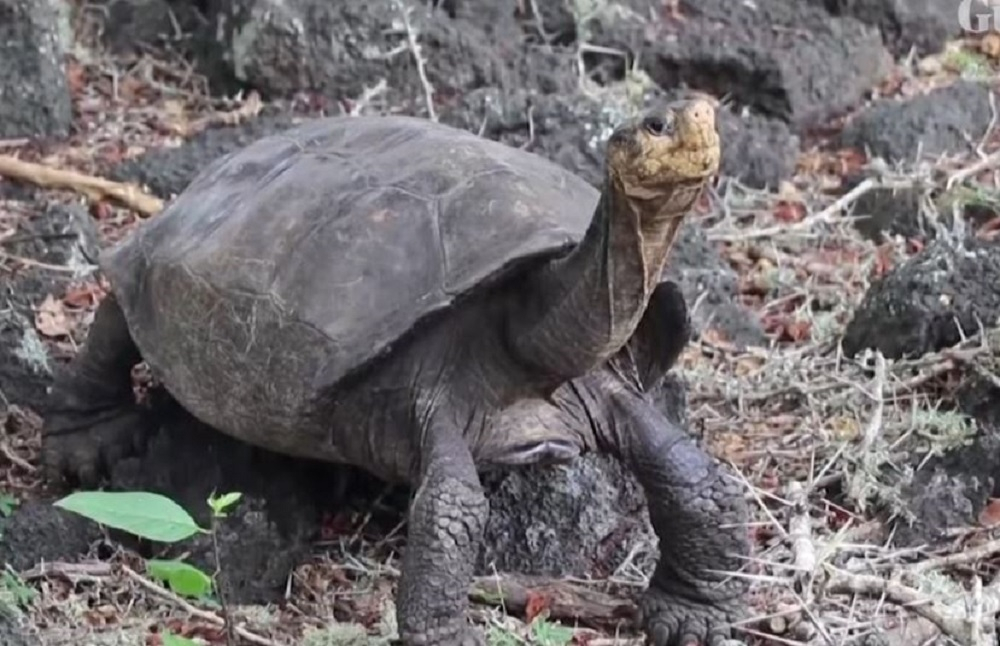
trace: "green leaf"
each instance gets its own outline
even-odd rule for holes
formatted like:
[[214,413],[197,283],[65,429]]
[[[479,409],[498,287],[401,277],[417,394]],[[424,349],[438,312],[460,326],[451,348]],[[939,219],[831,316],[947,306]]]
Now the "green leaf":
[[146,492],[112,492],[91,491],[73,493],[55,502],[55,506],[81,515],[101,524],[128,532],[146,539],[163,542],[177,542],[203,531],[183,508],[165,496]]
[[0,596],[0,605],[2,605],[3,597],[9,597],[12,602],[19,607],[27,608],[38,596],[38,592],[23,581],[18,574],[9,569],[7,569],[0,574],[0,592],[6,593]]
[[187,638],[175,635],[166,630],[162,635],[163,646],[200,646],[197,642]]
[[242,493],[238,492],[231,492],[218,497],[213,495],[209,497],[208,502],[214,513],[217,516],[221,515],[230,507],[237,503],[242,498]]
[[5,493],[0,493],[0,515],[5,517],[9,516],[18,505],[18,500],[12,495]]
[[192,565],[179,560],[151,560],[147,561],[147,571],[150,576],[166,582],[172,591],[180,595],[195,598],[201,598],[211,592],[212,586],[212,578]]
[[551,622],[537,617],[533,623],[532,621],[531,630],[535,642],[545,646],[564,646],[569,643],[573,639],[574,633],[573,629],[562,625],[556,622]]

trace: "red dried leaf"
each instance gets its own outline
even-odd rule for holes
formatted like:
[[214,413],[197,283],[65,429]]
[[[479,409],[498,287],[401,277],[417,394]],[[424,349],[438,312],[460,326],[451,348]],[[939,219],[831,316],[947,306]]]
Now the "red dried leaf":
[[983,224],[977,232],[977,237],[984,238],[990,238],[993,233],[1000,230],[1000,217],[995,217]]
[[779,488],[780,480],[778,473],[773,470],[768,470],[759,478],[759,487],[765,491],[775,491]]
[[530,623],[540,614],[548,610],[549,606],[549,600],[547,596],[533,591],[529,591],[525,611],[526,621]]
[[112,208],[110,204],[105,201],[100,201],[91,203],[90,208],[90,212],[91,216],[98,220],[105,220],[111,217],[112,213]]
[[71,60],[66,62],[65,70],[65,74],[69,91],[72,96],[76,97],[82,92],[86,85],[86,81],[85,68],[75,60]]
[[340,536],[352,534],[354,527],[354,523],[350,513],[346,512],[340,512],[335,515],[324,514],[321,524],[320,532],[321,540],[332,540]]
[[831,506],[827,508],[827,515],[828,526],[833,530],[838,530],[844,526],[851,518],[849,514],[840,508]]
[[872,271],[872,277],[877,278],[886,274],[893,267],[892,248],[888,245],[882,245],[877,248],[875,256],[875,260]]
[[992,527],[1000,524],[1000,499],[994,498],[987,504],[979,515],[978,522],[985,527]]
[[73,308],[80,309],[90,309],[96,306],[103,297],[104,291],[98,283],[83,283],[69,288],[64,295],[63,300],[64,304]]
[[784,326],[784,336],[789,340],[795,342],[801,342],[808,339],[811,333],[811,322],[799,320],[790,322]]
[[788,223],[799,222],[806,216],[806,208],[801,202],[793,202],[782,200],[777,203],[774,212],[774,216],[777,221]]

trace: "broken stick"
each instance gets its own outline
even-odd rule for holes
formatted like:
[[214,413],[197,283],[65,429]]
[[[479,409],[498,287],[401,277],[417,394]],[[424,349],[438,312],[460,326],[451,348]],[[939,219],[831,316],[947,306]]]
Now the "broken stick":
[[54,168],[40,164],[26,161],[7,155],[0,155],[0,176],[36,185],[41,187],[73,190],[84,195],[91,201],[112,200],[145,216],[152,216],[161,211],[164,205],[162,200],[143,191],[136,185],[117,182],[75,171]]
[[630,601],[612,596],[595,589],[568,581],[548,578],[506,575],[502,577],[476,577],[469,597],[474,602],[503,607],[508,614],[522,615],[532,611],[537,612],[538,608],[530,608],[536,604],[547,610],[550,619],[577,623],[593,627],[602,627],[635,621],[637,609]]

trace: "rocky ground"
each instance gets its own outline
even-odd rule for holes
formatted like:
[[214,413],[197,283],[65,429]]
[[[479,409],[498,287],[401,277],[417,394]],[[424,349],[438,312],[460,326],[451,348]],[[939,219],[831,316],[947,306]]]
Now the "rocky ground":
[[[755,511],[753,559],[741,574],[752,581],[753,620],[740,627],[747,644],[996,644],[992,619],[1000,608],[996,494],[1000,456],[1000,145],[995,107],[1000,35],[962,36],[953,2],[791,0],[654,2],[650,0],[373,1],[269,0],[0,0],[0,534],[0,641],[4,644],[160,644],[164,628],[209,643],[226,643],[216,613],[159,590],[141,570],[152,549],[50,506],[58,495],[38,473],[39,427],[52,368],[75,354],[105,287],[92,264],[98,252],[155,212],[213,158],[314,115],[406,113],[437,119],[542,154],[596,183],[604,138],[622,116],[685,86],[724,98],[724,170],[705,207],[688,223],[667,272],[683,286],[699,334],[658,396],[662,406],[744,476]],[[211,491],[242,490],[246,497],[219,529],[220,582],[247,643],[320,645],[383,640],[393,634],[392,595],[408,492],[384,487],[363,474],[266,455],[204,429],[153,391],[162,427],[145,455],[114,465],[113,487],[167,492],[201,519]],[[640,488],[614,462],[591,455],[568,467],[487,474],[492,513],[478,570],[475,613],[497,643],[566,643],[525,623],[542,606],[582,644],[634,643],[630,596],[644,585],[656,552]],[[214,549],[207,537],[182,545],[190,560],[210,566]],[[521,603],[493,606],[495,586],[521,591]]]

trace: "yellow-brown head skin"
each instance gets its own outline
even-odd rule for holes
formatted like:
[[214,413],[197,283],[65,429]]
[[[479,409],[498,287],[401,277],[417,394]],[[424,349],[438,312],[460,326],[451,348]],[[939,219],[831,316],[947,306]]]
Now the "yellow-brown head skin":
[[614,184],[629,197],[641,199],[653,199],[671,193],[680,185],[703,184],[718,172],[721,155],[720,140],[716,125],[716,101],[709,97],[698,97],[670,102],[663,108],[648,112],[617,128],[609,139],[607,151],[607,167]]

